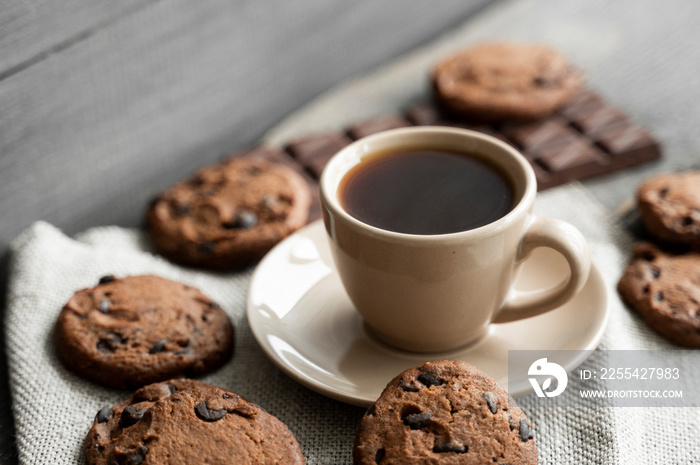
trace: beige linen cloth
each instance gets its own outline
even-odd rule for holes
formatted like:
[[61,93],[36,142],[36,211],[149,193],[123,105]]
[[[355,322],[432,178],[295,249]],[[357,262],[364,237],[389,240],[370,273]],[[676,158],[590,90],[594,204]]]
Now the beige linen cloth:
[[[125,275],[151,273],[194,285],[221,304],[236,326],[236,352],[231,362],[204,380],[238,393],[259,404],[286,423],[299,440],[308,464],[351,464],[352,443],[363,409],[333,401],[303,387],[279,371],[256,345],[245,318],[245,300],[252,269],[230,274],[216,274],[180,268],[149,252],[149,245],[142,231],[112,227],[93,228],[71,239],[47,223],[37,222],[14,241],[6,325],[10,380],[20,462],[25,465],[82,463],[81,445],[97,410],[128,398],[129,392],[107,389],[86,381],[65,370],[57,360],[51,340],[53,324],[64,303],[78,289],[92,286],[105,274]],[[533,423],[541,464],[623,464],[700,463],[700,409],[620,408],[606,407],[606,403],[571,399],[576,408],[543,409],[531,395],[518,401]],[[542,2],[504,3],[443,39],[365,77],[338,88],[287,120],[265,138],[274,145],[323,129],[338,128],[366,117],[399,110],[426,93],[426,75],[433,62],[451,51],[490,37],[531,37],[517,26],[519,19],[529,8],[542,7]],[[614,289],[628,255],[631,240],[616,224],[615,219],[577,183],[541,194],[536,205],[537,214],[561,218],[577,226],[590,243],[593,261],[603,274],[610,296],[610,322],[600,347],[608,349],[649,349],[670,347],[646,327],[620,303]],[[558,47],[578,43],[571,34],[562,31]],[[568,52],[587,62],[584,52],[572,45]]]

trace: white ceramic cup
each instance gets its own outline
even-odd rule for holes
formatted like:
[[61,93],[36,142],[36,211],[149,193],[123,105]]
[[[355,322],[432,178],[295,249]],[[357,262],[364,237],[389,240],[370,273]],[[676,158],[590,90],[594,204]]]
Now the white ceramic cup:
[[[401,349],[420,352],[438,352],[457,348],[475,342],[487,333],[489,325],[509,322],[538,315],[558,307],[573,297],[586,282],[590,268],[588,245],[579,231],[564,221],[534,216],[532,211],[536,193],[536,178],[528,161],[512,147],[494,138],[474,131],[442,127],[415,127],[385,131],[354,142],[337,153],[326,166],[320,180],[321,201],[324,221],[334,262],[347,294],[373,334],[384,342]],[[488,160],[510,179],[514,190],[514,208],[503,217],[482,227],[455,233],[435,235],[413,235],[384,230],[364,223],[345,212],[339,199],[339,185],[346,173],[370,155],[412,149],[433,149],[464,153]],[[559,252],[568,262],[571,272],[560,284],[550,288],[525,292],[513,289],[513,282],[522,263],[536,247],[549,247]]]

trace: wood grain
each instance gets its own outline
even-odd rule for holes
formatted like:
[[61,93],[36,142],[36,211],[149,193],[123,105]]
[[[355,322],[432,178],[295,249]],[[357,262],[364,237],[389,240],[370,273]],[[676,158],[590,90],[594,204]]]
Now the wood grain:
[[65,0],[58,2],[43,0],[4,0],[0,9],[0,72],[0,78],[19,72],[25,68],[40,61],[48,55],[83,40],[103,27],[150,4],[153,0],[122,0],[118,1],[102,0],[87,1],[83,0]]

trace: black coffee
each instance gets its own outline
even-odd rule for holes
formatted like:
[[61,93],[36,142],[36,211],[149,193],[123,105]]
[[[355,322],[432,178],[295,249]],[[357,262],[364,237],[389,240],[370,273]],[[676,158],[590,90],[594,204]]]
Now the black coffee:
[[474,229],[493,222],[506,215],[513,208],[513,189],[507,177],[492,165],[476,157],[460,153],[438,150],[408,150],[378,154],[370,157],[351,169],[341,180],[339,191],[340,202],[345,211],[362,222],[386,230],[403,233],[422,235],[446,234]]

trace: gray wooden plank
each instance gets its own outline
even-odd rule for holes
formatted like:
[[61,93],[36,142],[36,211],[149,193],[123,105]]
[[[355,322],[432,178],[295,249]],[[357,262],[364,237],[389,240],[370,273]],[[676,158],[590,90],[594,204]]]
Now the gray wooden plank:
[[0,173],[0,245],[4,245],[32,221],[41,217],[71,232],[96,224],[138,225],[149,196],[204,163],[212,161],[231,150],[251,144],[277,119],[340,80],[369,68],[420,43],[455,24],[484,2],[448,1],[438,9],[425,2],[394,0],[378,4],[370,0],[286,2],[281,0],[233,2],[222,0],[169,0],[156,3],[21,72],[0,82]]
[[87,1],[83,0],[63,0],[59,2],[31,0],[4,0],[0,9],[0,69],[0,77],[18,71],[34,63],[44,56],[83,38],[113,20],[133,11],[142,5],[148,5],[152,0],[122,0],[118,1],[102,0]]

